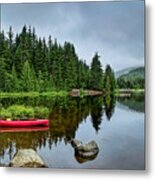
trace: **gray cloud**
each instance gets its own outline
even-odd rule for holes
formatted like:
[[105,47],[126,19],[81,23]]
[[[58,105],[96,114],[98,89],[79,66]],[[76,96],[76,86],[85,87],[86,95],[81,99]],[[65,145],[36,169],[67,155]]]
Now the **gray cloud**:
[[55,3],[33,4],[8,4],[2,5],[2,30],[3,28],[6,32],[11,24],[15,32],[19,32],[24,24],[31,25],[35,27],[38,35],[48,37],[49,33],[53,38],[57,38],[60,43],[64,43],[64,41],[71,41],[75,46],[78,54],[80,58],[86,59],[87,63],[90,64],[91,59],[96,51],[100,54],[103,67],[108,63],[112,65],[116,70],[121,69],[126,67],[142,65],[144,64],[144,1],[127,1],[125,2],[95,2],[87,3],[89,2],[81,3]]

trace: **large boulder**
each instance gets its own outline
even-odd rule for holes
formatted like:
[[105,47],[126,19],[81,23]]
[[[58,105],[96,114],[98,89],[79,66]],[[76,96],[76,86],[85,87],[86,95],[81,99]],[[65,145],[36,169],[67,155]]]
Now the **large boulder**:
[[85,144],[78,145],[76,148],[78,151],[87,152],[91,152],[99,150],[97,143],[93,140],[94,141],[91,141]]
[[82,143],[82,142],[75,139],[74,138],[71,142],[71,143],[75,150],[75,155],[76,159],[80,159],[80,162],[82,157],[83,160],[82,161],[84,162],[88,160],[92,160],[95,159],[99,151],[99,148],[96,142],[93,140],[85,144]]
[[43,161],[39,155],[32,149],[20,149],[20,151],[19,149],[10,163],[10,166],[13,167],[32,167],[36,168],[41,167],[46,167],[45,163]]

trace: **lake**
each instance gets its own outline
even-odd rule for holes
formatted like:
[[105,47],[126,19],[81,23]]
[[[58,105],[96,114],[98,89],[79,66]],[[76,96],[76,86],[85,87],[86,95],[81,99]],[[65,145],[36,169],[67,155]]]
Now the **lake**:
[[[41,96],[42,97],[26,98],[8,98],[0,99],[1,105],[6,108],[14,104],[25,105],[34,107],[37,106],[43,106],[49,108],[49,119],[50,125],[49,129],[44,131],[24,132],[0,132],[0,164],[8,165],[11,160],[18,149],[27,148],[33,148],[43,159],[48,167],[53,168],[81,168],[110,169],[136,169],[143,170],[145,167],[145,140],[144,99],[144,94],[134,94],[129,97],[110,97],[106,98],[101,96],[93,97],[86,97],[82,98],[78,97],[57,97],[53,98]],[[73,138],[77,139],[85,143],[92,140],[95,140],[99,147],[99,153],[92,159],[85,159],[77,156],[70,142]]]

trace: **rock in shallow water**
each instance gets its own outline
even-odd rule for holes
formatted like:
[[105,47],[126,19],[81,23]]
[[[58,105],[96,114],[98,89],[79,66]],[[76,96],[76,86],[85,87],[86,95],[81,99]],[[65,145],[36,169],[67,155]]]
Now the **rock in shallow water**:
[[15,155],[11,162],[10,161],[10,165],[8,166],[15,167],[32,167],[37,168],[42,167],[46,167],[45,163],[43,161],[39,155],[32,149],[20,149]]
[[75,150],[75,157],[79,157],[78,158],[80,157],[88,160],[91,160],[95,159],[99,151],[99,148],[97,144],[94,140],[89,142],[85,144],[82,143],[82,142],[75,139],[74,138],[71,142],[71,143]]
[[79,151],[88,152],[92,152],[98,150],[99,150],[97,143],[95,141],[91,141],[87,143],[83,145],[83,144],[80,145],[75,148]]

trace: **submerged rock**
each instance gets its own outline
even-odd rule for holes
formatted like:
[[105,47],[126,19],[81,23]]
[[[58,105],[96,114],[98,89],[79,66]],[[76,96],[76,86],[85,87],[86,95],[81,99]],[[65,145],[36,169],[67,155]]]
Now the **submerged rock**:
[[90,152],[88,153],[93,152],[99,150],[97,143],[93,140],[94,141],[91,141],[85,144],[82,144],[76,147],[77,150],[79,151],[86,152]]
[[13,167],[32,167],[36,168],[41,167],[46,167],[45,163],[43,161],[39,155],[32,149],[20,149],[15,155],[11,162],[10,161],[10,166]]
[[71,142],[71,143],[75,150],[75,158],[79,160],[79,158],[81,162],[86,162],[87,160],[91,160],[95,159],[99,151],[99,148],[97,144],[94,140],[89,142],[85,144],[82,143],[82,142],[75,139],[74,138]]

